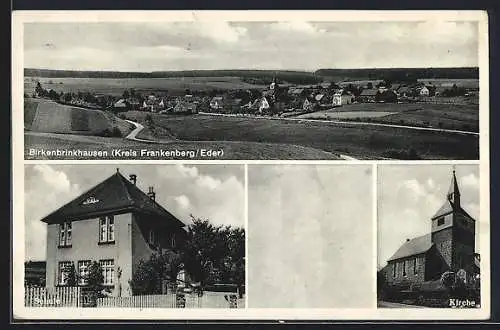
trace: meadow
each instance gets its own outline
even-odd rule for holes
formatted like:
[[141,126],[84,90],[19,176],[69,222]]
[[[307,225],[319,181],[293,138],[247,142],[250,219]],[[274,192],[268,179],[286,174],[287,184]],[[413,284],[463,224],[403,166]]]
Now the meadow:
[[265,86],[251,84],[244,82],[238,77],[189,77],[167,78],[47,78],[25,77],[24,84],[24,92],[29,95],[32,94],[36,85],[36,80],[39,80],[43,87],[48,90],[53,89],[58,93],[62,92],[65,93],[70,92],[74,93],[81,92],[87,92],[107,94],[117,96],[121,96],[126,89],[135,89],[139,91],[147,91],[151,92],[166,91],[171,91],[183,92],[187,89],[193,90],[208,91],[215,89],[249,89],[264,88]]
[[455,104],[433,103],[414,103],[410,104],[384,103],[357,103],[359,104],[346,105],[328,110],[315,112],[298,116],[295,118],[322,119],[331,119],[363,121],[399,125],[405,125],[460,130],[478,132],[479,128],[479,105],[475,104]]
[[[100,152],[108,152],[108,157],[94,159],[151,159],[155,160],[162,159],[187,159],[216,160],[239,160],[243,159],[254,160],[264,159],[269,160],[290,160],[297,159],[320,160],[337,160],[341,158],[334,154],[311,148],[295,145],[263,143],[257,143],[230,141],[204,141],[200,142],[184,141],[171,141],[160,143],[143,143],[119,138],[46,133],[26,132],[24,136],[25,144],[25,159],[41,159],[45,160],[56,159],[91,159],[87,157],[71,156],[67,157],[47,156],[30,156],[30,149],[51,151],[59,149],[66,150],[80,150]],[[134,151],[139,154],[140,150],[157,151],[161,150],[193,152],[203,149],[208,150],[223,151],[223,155],[216,158],[201,157],[201,151],[199,156],[192,158],[188,156],[182,157],[158,157],[154,156],[132,157],[126,154],[118,155],[113,155],[112,151],[118,149],[124,150],[129,152]]]
[[64,105],[59,104],[55,102],[43,99],[30,99],[28,98],[24,100],[24,121],[25,129],[38,132],[62,133],[69,134],[115,136],[126,136],[133,128],[131,124],[105,111],[97,110],[92,110]]
[[[394,127],[384,127],[317,122],[307,122],[272,119],[260,119],[248,117],[224,117],[204,115],[188,116],[179,116],[152,114],[153,123],[152,128],[161,127],[163,132],[167,132],[166,139],[171,141],[172,137],[185,141],[232,141],[270,143],[277,145],[288,144],[312,148],[336,154],[344,154],[361,159],[375,159],[392,158],[399,153],[403,159],[406,153],[410,152],[422,159],[479,159],[479,140],[477,136],[454,134],[432,131],[420,131]],[[144,123],[144,115],[138,112],[124,113],[128,118],[132,118]],[[307,159],[301,156],[296,159]],[[158,136],[159,141],[163,138]]]

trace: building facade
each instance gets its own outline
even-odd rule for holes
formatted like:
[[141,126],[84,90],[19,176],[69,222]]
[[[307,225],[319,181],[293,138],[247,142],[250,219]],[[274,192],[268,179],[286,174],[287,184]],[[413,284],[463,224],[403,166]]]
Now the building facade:
[[86,286],[90,266],[93,261],[99,262],[102,269],[104,282],[102,283],[108,292],[115,296],[131,296],[132,292],[129,283],[137,266],[141,260],[148,260],[153,253],[168,250],[176,250],[181,246],[186,236],[185,225],[155,201],[156,194],[151,186],[147,194],[141,191],[136,185],[137,176],[131,175],[128,181],[117,169],[116,173],[94,187],[41,220],[47,224],[46,286],[51,287],[68,285],[68,274],[73,266],[78,277],[78,285]]
[[475,220],[461,207],[459,186],[453,170],[452,180],[444,203],[438,211],[431,217],[429,227],[430,233],[406,241],[394,254],[383,269],[387,282],[394,285],[403,283],[418,284],[427,281],[439,280],[442,274],[447,271],[457,272],[464,269],[470,278],[474,278],[479,272],[479,261],[478,256],[475,252]]

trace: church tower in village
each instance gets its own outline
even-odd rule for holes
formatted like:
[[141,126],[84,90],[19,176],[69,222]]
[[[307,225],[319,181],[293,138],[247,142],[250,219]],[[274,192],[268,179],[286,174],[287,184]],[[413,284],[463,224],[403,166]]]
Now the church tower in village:
[[475,221],[461,206],[459,186],[455,174],[455,170],[453,170],[450,186],[446,197],[446,201],[431,219],[431,240],[434,244],[441,255],[448,268],[452,271],[456,271],[469,265],[473,264],[475,248]]
[[274,103],[278,102],[279,96],[280,88],[277,81],[275,74],[269,88],[272,101]]

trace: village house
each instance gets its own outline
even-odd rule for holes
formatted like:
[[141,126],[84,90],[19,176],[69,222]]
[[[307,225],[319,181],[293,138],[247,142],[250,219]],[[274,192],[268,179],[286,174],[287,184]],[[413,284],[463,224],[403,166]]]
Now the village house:
[[210,104],[209,105],[212,111],[219,112],[224,108],[224,100],[223,96],[215,96],[210,100]]
[[119,100],[113,104],[113,109],[117,112],[121,112],[126,111],[130,109],[130,105],[129,102],[124,99],[121,99]]
[[366,89],[362,90],[358,98],[360,102],[370,103],[374,103],[375,101],[376,96],[378,92],[378,89]]
[[444,203],[432,217],[429,222],[430,233],[421,236],[406,240],[400,248],[389,258],[388,263],[383,269],[387,282],[392,285],[405,283],[415,285],[426,281],[439,280],[444,271],[454,271],[465,270],[468,279],[471,280],[479,274],[479,261],[478,256],[475,252],[475,221],[461,206],[461,197],[457,180],[453,170],[451,183]]
[[179,114],[182,113],[187,114],[191,114],[198,113],[198,108],[199,102],[197,101],[187,101],[183,99],[178,99],[176,105],[174,106],[172,111]]
[[339,106],[351,104],[353,103],[355,99],[354,95],[350,92],[343,89],[340,89],[335,92],[332,98],[332,105],[335,106]]
[[302,108],[303,110],[308,111],[312,111],[314,106],[314,103],[312,102],[307,98],[306,98],[303,103]]
[[89,267],[93,261],[99,262],[102,269],[104,280],[102,284],[113,296],[128,296],[132,294],[129,282],[140,261],[147,260],[154,252],[180,248],[186,236],[185,224],[156,202],[156,193],[151,186],[147,194],[142,191],[136,186],[137,176],[132,174],[127,180],[117,169],[115,173],[89,190],[42,219],[47,224],[46,287],[64,286],[68,284],[68,272],[74,266],[79,277],[78,285],[83,286],[87,285],[86,277],[89,273]]
[[424,86],[421,89],[420,87],[419,94],[421,96],[428,96],[430,95],[430,91],[428,87]]

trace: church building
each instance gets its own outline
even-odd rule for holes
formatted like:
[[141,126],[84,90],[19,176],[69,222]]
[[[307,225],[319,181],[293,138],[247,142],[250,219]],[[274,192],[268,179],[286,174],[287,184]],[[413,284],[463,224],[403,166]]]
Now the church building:
[[406,240],[398,250],[389,258],[388,263],[383,269],[387,282],[392,285],[405,283],[418,284],[427,281],[439,280],[442,274],[446,271],[456,272],[464,269],[469,279],[479,273],[479,263],[478,256],[475,252],[475,221],[461,206],[461,196],[455,172],[453,171],[450,186],[444,203],[430,219],[429,224],[430,233]]
[[132,296],[129,282],[141,259],[146,261],[153,253],[169,249],[174,250],[179,248],[186,237],[185,224],[156,202],[156,193],[151,186],[146,194],[136,186],[137,176],[132,173],[127,180],[117,169],[115,173],[78,197],[58,209],[41,220],[47,224],[46,286],[51,287],[68,285],[68,276],[70,268],[74,267],[78,276],[78,285],[84,286],[88,283],[86,277],[89,273],[89,267],[93,261],[98,262],[102,269],[105,289],[115,296]]

